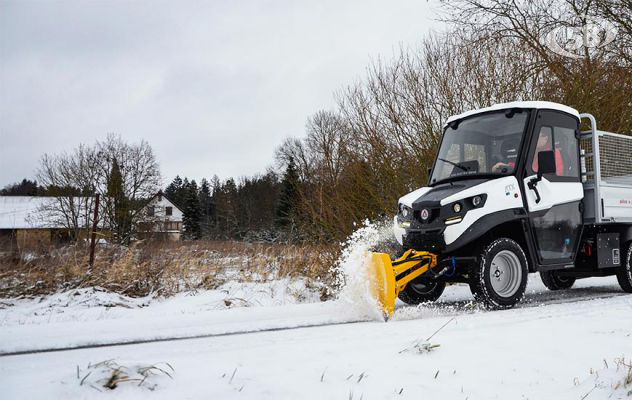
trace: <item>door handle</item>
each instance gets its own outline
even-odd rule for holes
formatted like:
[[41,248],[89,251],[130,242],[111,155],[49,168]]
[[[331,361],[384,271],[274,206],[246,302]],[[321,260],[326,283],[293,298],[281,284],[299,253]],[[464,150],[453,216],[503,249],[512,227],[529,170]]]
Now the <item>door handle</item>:
[[538,182],[542,179],[535,177],[537,178],[532,178],[528,183],[528,188],[534,191],[536,196],[535,203],[538,204],[541,200],[541,199],[537,186]]

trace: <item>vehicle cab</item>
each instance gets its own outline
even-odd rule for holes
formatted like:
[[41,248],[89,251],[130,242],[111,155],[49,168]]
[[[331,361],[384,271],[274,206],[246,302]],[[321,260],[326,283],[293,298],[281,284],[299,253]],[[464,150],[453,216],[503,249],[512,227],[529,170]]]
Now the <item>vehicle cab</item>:
[[[404,196],[399,200],[399,212],[396,217],[394,230],[398,241],[407,248],[428,249],[451,253],[466,245],[499,224],[529,217],[536,226],[541,251],[539,260],[544,263],[561,262],[569,258],[576,243],[581,219],[579,204],[583,197],[579,160],[578,134],[579,130],[579,113],[570,107],[548,102],[513,102],[450,117],[445,125],[443,137],[429,179],[429,185]],[[542,151],[554,152],[555,170],[533,187],[529,184],[538,174],[538,154]],[[544,220],[542,214],[548,214]]]
[[[516,244],[490,266],[492,270],[485,279],[497,280],[498,289],[493,303],[500,306],[514,304],[517,296],[522,296],[528,272],[569,268],[573,267],[579,245],[583,222],[582,205],[584,194],[580,165],[580,114],[573,108],[550,102],[527,101],[500,104],[450,117],[446,122],[440,146],[429,177],[428,185],[400,198],[394,222],[395,237],[404,248],[435,252],[443,262],[445,274],[433,281],[461,281],[476,285],[472,265],[478,267],[482,258],[497,238],[504,238]],[[524,274],[513,271],[524,268]]]

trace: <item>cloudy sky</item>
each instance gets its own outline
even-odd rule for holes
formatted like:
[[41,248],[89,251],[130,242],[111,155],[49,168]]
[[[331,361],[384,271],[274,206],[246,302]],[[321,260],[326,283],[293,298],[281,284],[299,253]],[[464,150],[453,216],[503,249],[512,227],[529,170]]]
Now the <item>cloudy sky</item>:
[[79,143],[92,143],[113,131],[129,141],[148,140],[158,156],[165,184],[177,174],[198,179],[216,174],[223,178],[260,173],[273,164],[273,151],[288,136],[303,136],[305,120],[313,112],[334,107],[333,92],[363,77],[365,68],[372,59],[389,57],[401,46],[414,46],[429,30],[441,28],[434,20],[432,1],[417,0],[285,1],[148,1],[89,0],[63,1],[0,0],[0,187],[34,175],[40,155],[73,149]]

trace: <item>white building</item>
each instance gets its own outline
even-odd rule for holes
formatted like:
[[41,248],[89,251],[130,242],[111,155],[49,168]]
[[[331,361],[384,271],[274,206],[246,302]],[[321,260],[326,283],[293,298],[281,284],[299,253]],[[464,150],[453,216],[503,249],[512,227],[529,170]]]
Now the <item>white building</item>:
[[149,222],[144,225],[144,229],[141,229],[141,236],[164,236],[165,239],[174,240],[179,240],[183,226],[183,214],[181,210],[161,192],[158,192],[148,203],[145,207],[145,214]]
[[[85,226],[91,219],[87,204],[92,199],[83,197],[74,197],[65,200],[65,212],[56,212],[60,207],[59,200],[53,197],[29,196],[0,196],[0,247],[5,248],[46,246],[53,242],[69,240],[72,223],[74,219],[79,226]],[[83,228],[79,233],[87,234]]]
[[[72,232],[82,238],[89,237],[93,216],[92,210],[94,198],[88,197],[77,197],[71,198],[73,206],[69,207],[69,199],[65,198],[61,199],[50,197],[28,196],[0,196],[0,248],[14,248],[42,246],[46,246],[54,242],[62,242],[70,239]],[[159,191],[154,197],[149,200],[143,211],[144,221],[139,224],[138,238],[144,238],[148,237],[165,240],[179,240],[183,225],[183,215],[180,209]],[[100,221],[98,227],[107,237],[107,230]],[[73,226],[82,227],[77,232],[71,230]],[[63,207],[59,202],[63,200]]]

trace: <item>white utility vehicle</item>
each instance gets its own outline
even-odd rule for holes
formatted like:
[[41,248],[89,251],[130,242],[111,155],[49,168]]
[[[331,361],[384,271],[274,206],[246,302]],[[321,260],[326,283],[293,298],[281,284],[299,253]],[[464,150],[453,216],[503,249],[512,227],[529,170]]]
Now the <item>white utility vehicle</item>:
[[[394,224],[395,236],[406,252],[393,262],[386,254],[372,253],[370,263],[376,296],[388,315],[392,312],[396,296],[408,304],[437,300],[448,282],[467,282],[476,298],[492,308],[513,307],[524,296],[528,272],[539,272],[545,285],[553,290],[570,288],[577,278],[616,275],[623,290],[632,293],[632,137],[598,130],[594,116],[557,103],[528,101],[501,104],[450,117],[445,125],[443,137],[429,177],[429,184],[402,197]],[[591,129],[581,133],[580,124],[585,118]]]

